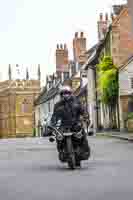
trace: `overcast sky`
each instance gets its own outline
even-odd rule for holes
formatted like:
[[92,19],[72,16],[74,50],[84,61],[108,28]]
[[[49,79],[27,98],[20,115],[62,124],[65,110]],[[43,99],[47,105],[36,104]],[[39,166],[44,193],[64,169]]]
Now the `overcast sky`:
[[[73,36],[76,31],[84,31],[87,38],[87,46],[88,48],[97,42],[97,21],[99,17],[100,12],[111,12],[111,6],[114,2],[118,4],[122,2],[125,4],[126,0],[60,0],[0,0],[0,67],[0,71],[4,70],[2,66],[4,64],[38,64],[38,63],[42,64],[42,79],[46,78],[45,77],[46,73],[52,73],[55,69],[55,51],[57,43],[67,43],[69,49],[71,49]],[[72,55],[71,50],[70,52],[70,58]],[[5,72],[1,75],[3,78]]]

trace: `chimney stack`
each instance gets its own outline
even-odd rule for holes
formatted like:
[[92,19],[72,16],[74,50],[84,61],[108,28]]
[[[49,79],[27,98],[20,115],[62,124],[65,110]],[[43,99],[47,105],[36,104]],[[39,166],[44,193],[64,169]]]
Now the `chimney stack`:
[[67,45],[65,44],[61,44],[57,46],[56,53],[56,72],[68,71],[68,52]]
[[103,19],[103,15],[104,14],[100,13],[100,18],[98,22],[97,21],[98,27],[98,35],[99,41],[103,39],[104,39],[105,35],[108,30],[109,23],[110,23],[108,15],[108,13],[105,14],[105,19]]
[[83,53],[84,55],[84,53],[86,50],[86,38],[84,37],[84,33],[82,32],[80,32],[80,37],[78,37],[78,32],[75,33],[75,38],[73,40],[73,54],[75,63],[78,63],[76,62],[80,63],[83,62],[81,63],[85,62],[81,59],[81,55],[83,56],[82,58],[85,59]]

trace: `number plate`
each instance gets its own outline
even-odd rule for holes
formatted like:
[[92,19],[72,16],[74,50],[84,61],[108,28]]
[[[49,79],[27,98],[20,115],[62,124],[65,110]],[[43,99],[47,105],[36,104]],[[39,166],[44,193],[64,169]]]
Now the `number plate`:
[[63,133],[64,136],[70,136],[74,134],[70,132],[69,132]]

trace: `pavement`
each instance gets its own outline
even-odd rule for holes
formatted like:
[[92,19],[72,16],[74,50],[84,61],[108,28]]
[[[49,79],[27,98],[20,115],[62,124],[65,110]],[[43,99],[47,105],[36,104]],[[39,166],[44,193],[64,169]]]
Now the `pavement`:
[[132,142],[133,142],[133,133],[125,132],[118,132],[108,131],[106,132],[99,132],[101,133],[97,132],[96,135],[99,136],[104,136],[111,137],[119,139],[126,140]]
[[109,137],[99,137],[91,136],[87,138],[91,149],[91,158],[87,161],[83,161],[81,169],[72,170],[68,169],[67,164],[59,162],[56,149],[56,143],[48,143],[48,138],[34,138],[12,139],[6,139],[0,140],[0,200],[132,200],[133,198],[133,148],[133,143],[130,142]]

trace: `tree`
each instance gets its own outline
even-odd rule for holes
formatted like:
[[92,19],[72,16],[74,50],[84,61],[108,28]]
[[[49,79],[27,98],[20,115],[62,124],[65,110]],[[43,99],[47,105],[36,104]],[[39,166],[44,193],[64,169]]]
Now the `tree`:
[[115,65],[114,65],[111,57],[109,56],[105,56],[98,66],[98,70],[99,74],[98,79],[99,90],[101,95],[101,100],[103,104],[107,107],[108,107],[110,120],[110,128],[113,128],[117,126],[116,123],[116,111],[118,107],[118,93],[119,89],[118,82],[118,70]]

